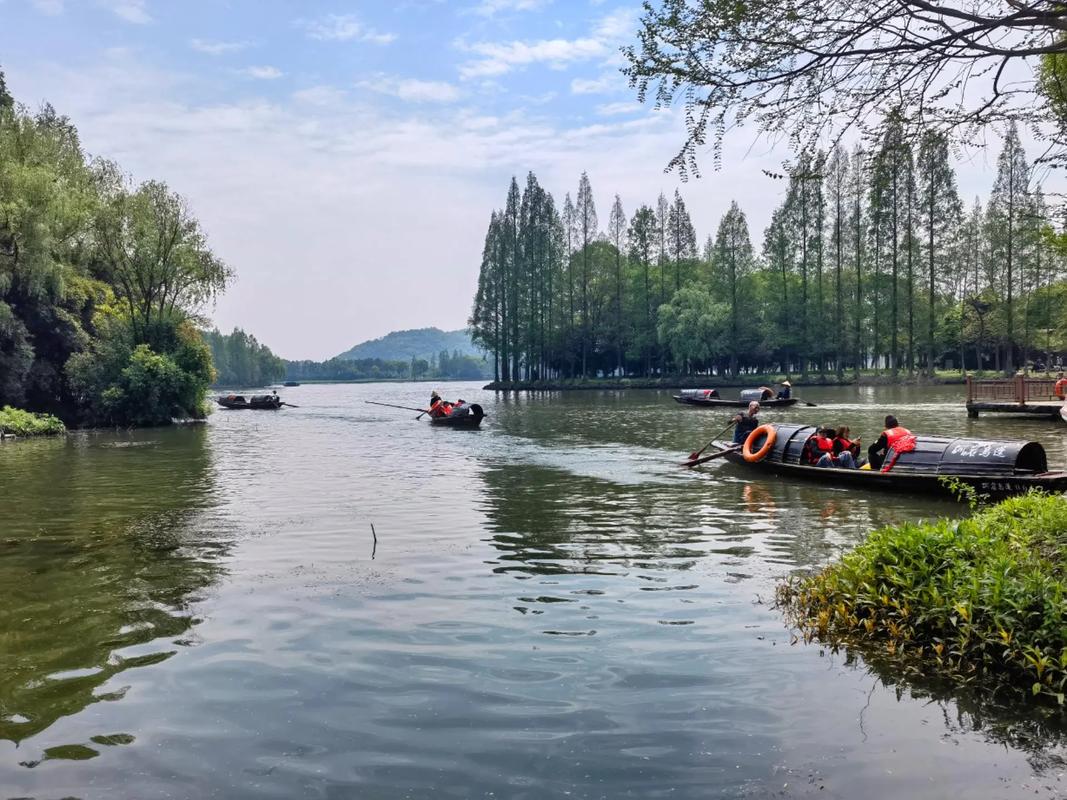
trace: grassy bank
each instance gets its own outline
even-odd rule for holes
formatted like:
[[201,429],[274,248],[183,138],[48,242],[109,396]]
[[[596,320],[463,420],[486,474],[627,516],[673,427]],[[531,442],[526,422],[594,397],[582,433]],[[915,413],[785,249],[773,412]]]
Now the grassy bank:
[[4,406],[0,411],[0,436],[9,436],[24,437],[62,434],[66,432],[64,424],[56,417],[45,414],[38,414],[25,411],[8,406]]
[[1067,563],[1063,549],[1067,542],[1067,497],[1034,494],[1005,501],[962,521],[947,520],[885,528],[874,532],[865,542],[836,563],[815,574],[792,579],[778,588],[778,602],[805,638],[894,660],[902,670],[945,679],[958,686],[1023,695],[1041,695],[1063,705],[1067,682]]
[[810,375],[804,378],[779,374],[742,375],[737,377],[709,375],[680,375],[649,378],[582,378],[535,381],[494,381],[485,386],[485,390],[508,391],[537,391],[706,388],[775,386],[787,377],[794,387],[817,386],[883,385],[928,385],[961,384],[965,382],[958,372],[940,372],[932,376],[900,375],[895,378],[887,374],[862,371],[858,376],[850,372],[840,378],[834,374]]

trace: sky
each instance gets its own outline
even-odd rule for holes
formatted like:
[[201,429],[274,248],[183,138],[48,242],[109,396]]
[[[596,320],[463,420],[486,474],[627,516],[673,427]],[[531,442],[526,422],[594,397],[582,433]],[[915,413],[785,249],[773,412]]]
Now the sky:
[[[448,330],[464,327],[469,316],[489,214],[503,203],[509,179],[532,170],[557,199],[575,191],[583,169],[589,174],[603,228],[616,192],[628,213],[680,188],[702,242],[734,199],[746,211],[756,245],[786,187],[762,174],[779,169],[789,154],[747,128],[729,134],[718,171],[709,150],[702,158],[703,177],[683,183],[663,169],[685,139],[681,111],[642,106],[620,72],[620,46],[634,41],[641,4],[614,0],[289,0],[0,0],[0,65],[17,100],[34,109],[46,101],[74,120],[88,153],[117,161],[135,180],[162,179],[188,200],[216,252],[238,276],[207,315],[225,332],[239,325],[286,359],[324,359],[393,330],[433,326]],[[996,145],[973,150],[957,167],[964,201],[989,191],[996,159]]]

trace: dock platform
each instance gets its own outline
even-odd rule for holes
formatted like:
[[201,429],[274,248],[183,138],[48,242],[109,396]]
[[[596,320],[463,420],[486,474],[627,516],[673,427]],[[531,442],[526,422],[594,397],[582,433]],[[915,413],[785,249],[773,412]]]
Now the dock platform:
[[979,380],[968,376],[966,380],[967,390],[966,408],[969,417],[976,418],[982,413],[1006,413],[1043,416],[1060,421],[1064,402],[1054,394],[1055,380],[1019,375],[1008,379]]

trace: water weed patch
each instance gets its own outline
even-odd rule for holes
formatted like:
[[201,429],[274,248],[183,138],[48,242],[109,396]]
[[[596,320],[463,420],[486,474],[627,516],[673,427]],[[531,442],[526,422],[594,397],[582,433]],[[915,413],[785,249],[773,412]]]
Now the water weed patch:
[[805,640],[877,651],[878,658],[891,657],[905,670],[946,678],[956,684],[1043,697],[1064,706],[1067,689],[1067,580],[1064,551],[1067,540],[1067,497],[1032,494],[1002,502],[962,521],[944,520],[883,528],[872,533],[864,543],[835,563],[816,573],[790,579],[778,587],[777,600]]

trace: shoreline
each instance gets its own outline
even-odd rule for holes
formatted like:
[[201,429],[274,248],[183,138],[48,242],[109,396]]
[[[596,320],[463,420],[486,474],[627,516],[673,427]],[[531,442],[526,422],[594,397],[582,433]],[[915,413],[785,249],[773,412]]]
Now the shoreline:
[[839,378],[835,375],[815,375],[805,379],[780,376],[740,376],[735,378],[718,376],[667,376],[659,378],[608,379],[604,378],[533,381],[494,381],[484,386],[483,390],[500,392],[517,391],[619,390],[630,389],[663,389],[742,388],[777,387],[783,379],[789,379],[794,389],[799,387],[850,386],[922,386],[965,385],[965,377],[918,376],[859,375]]

